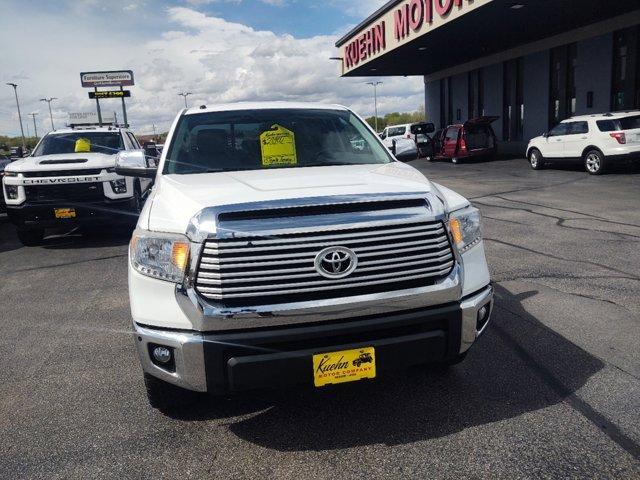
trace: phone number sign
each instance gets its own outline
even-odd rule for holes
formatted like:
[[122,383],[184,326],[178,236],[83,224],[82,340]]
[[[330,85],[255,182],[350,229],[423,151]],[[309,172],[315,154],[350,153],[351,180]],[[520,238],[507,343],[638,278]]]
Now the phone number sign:
[[88,72],[81,72],[80,74],[82,86],[87,88],[104,87],[109,87],[134,86],[134,73],[130,70],[123,70],[121,71],[110,71]]

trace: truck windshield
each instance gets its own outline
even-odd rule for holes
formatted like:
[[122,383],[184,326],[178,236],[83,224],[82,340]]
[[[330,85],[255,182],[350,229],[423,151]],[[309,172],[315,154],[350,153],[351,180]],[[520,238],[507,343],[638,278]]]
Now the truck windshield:
[[124,148],[121,135],[117,132],[79,132],[52,134],[46,135],[34,152],[33,156],[38,156],[58,154],[83,153],[90,152],[108,154],[115,154]]
[[266,109],[201,113],[183,116],[177,126],[166,157],[163,174],[187,174],[213,172],[338,165],[377,164],[391,163],[393,159],[362,121],[349,111],[313,109]]

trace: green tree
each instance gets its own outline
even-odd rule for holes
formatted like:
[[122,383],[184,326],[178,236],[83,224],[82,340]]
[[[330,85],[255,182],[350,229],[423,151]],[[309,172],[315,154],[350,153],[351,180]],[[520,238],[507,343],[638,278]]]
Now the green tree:
[[[389,125],[394,125],[411,123],[424,122],[426,118],[424,106],[420,106],[415,112],[403,112],[405,113],[395,112],[389,113],[382,117],[378,117],[378,129],[380,132]],[[373,128],[375,128],[375,116],[366,118],[367,123]]]

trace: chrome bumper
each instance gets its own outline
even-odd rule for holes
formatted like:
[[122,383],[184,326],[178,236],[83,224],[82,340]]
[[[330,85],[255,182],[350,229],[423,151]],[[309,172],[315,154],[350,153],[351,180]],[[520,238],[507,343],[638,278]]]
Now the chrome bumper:
[[[206,334],[191,332],[179,332],[153,329],[134,324],[135,334],[135,341],[142,366],[144,371],[161,379],[168,382],[190,390],[203,392],[207,391],[207,371],[205,363],[204,344],[209,341]],[[488,326],[493,305],[493,287],[490,285],[477,293],[460,301],[462,319],[460,345],[460,353],[467,351]],[[175,371],[168,371],[154,364],[151,359],[149,344],[156,344],[173,348],[175,363]],[[478,312],[484,307],[488,308],[487,319],[480,329],[477,328],[478,318]],[[348,309],[352,316],[343,318],[356,320],[357,316],[353,315],[356,310],[362,316],[362,310],[358,307],[351,305]],[[290,325],[293,329],[293,323],[283,322],[284,318],[276,317],[283,329]],[[285,316],[290,318],[293,314],[289,311]],[[412,308],[405,303],[404,310]],[[394,308],[393,312],[397,313],[401,311]],[[433,304],[434,308],[439,304]]]

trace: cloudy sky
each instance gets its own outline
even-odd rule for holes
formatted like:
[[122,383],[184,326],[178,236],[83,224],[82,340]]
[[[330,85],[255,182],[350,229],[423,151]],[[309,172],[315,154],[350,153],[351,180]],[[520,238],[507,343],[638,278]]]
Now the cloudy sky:
[[[190,105],[249,100],[294,100],[342,103],[365,115],[373,114],[372,92],[365,79],[343,79],[338,77],[338,65],[328,59],[337,54],[334,44],[337,39],[387,0],[143,0],[0,0],[0,134],[19,134],[19,127],[12,89],[4,84],[8,82],[17,83],[24,123],[29,119],[29,129],[33,134],[33,121],[26,114],[36,111],[39,133],[50,129],[46,104],[37,100],[43,97],[58,97],[53,105],[56,127],[65,124],[68,112],[93,111],[95,107],[80,84],[79,71],[132,69],[137,81],[127,108],[132,127],[138,134],[151,133],[154,123],[159,131],[166,130],[184,101],[177,94],[181,91],[194,92],[189,99]],[[423,101],[422,79],[415,77],[384,78],[380,91],[379,108],[381,113],[416,110]],[[119,99],[101,102],[104,111],[121,111]]]

